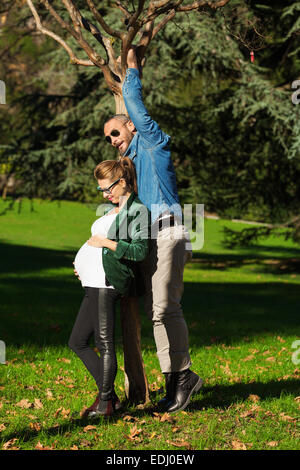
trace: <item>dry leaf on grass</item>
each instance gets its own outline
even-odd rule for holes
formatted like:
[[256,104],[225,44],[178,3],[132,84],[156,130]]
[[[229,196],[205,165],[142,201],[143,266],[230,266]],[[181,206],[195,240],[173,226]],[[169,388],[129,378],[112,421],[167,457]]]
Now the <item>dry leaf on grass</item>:
[[292,422],[296,422],[297,420],[297,418],[294,418],[290,416],[286,415],[284,414],[286,413],[280,413],[280,418],[284,421]]
[[97,427],[92,425],[88,425],[84,427],[83,430],[85,432],[97,430]]
[[22,399],[20,402],[16,403],[16,406],[18,406],[24,409],[27,409],[33,407],[33,404],[28,401],[28,399]]
[[39,440],[35,447],[36,450],[53,450],[54,448],[54,446],[53,443],[51,447],[47,446],[43,446],[43,445]]
[[37,409],[43,409],[43,405],[40,399],[35,399],[34,402],[34,408]]
[[266,444],[271,447],[276,447],[278,445],[278,441],[271,441]]
[[34,423],[30,422],[29,425],[29,426],[32,430],[39,431],[40,431],[41,427],[39,423]]
[[247,449],[244,443],[240,441],[237,439],[238,440],[233,440],[232,442],[232,446],[233,450],[247,450]]
[[260,397],[259,396],[254,394],[250,394],[248,398],[249,400],[253,402],[257,402],[260,401]]
[[135,425],[131,428],[130,429],[130,434],[125,437],[129,438],[130,440],[134,440],[136,439],[140,437],[138,436],[142,433],[142,429],[138,429],[136,425]]
[[189,442],[182,440],[175,441],[171,441],[167,440],[166,442],[171,445],[178,447],[186,447],[187,449],[191,449],[191,446]]
[[6,449],[13,450],[18,450],[19,448],[14,446],[15,442],[19,440],[16,438],[14,438],[10,440],[3,444],[3,450],[8,450]]

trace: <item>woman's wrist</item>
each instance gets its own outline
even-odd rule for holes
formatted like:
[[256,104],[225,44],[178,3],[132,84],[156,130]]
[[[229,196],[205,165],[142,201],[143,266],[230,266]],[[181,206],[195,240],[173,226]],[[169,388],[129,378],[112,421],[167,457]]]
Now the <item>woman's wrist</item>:
[[103,246],[113,251],[116,251],[117,247],[117,242],[106,238],[103,242]]

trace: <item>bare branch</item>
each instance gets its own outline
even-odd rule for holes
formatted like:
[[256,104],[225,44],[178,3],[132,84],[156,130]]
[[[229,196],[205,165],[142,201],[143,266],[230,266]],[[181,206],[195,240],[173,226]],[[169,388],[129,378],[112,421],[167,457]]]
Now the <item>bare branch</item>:
[[143,10],[145,2],[145,0],[139,0],[139,3],[137,11],[132,15],[129,21],[128,27],[130,28],[132,25],[133,27],[135,26],[138,19]]
[[153,9],[152,10],[160,8],[165,6],[169,4],[169,3],[172,4],[172,0],[154,0],[150,3],[149,8],[149,9]]
[[72,64],[88,66],[94,66],[94,64],[91,60],[86,60],[78,59],[68,44],[59,36],[43,26],[41,22],[40,18],[31,0],[26,0],[29,7],[32,12],[33,15],[36,23],[37,29],[42,33],[51,37],[56,41],[66,50],[69,55],[70,59],[70,61]]
[[81,27],[81,23],[80,19],[81,15],[79,11],[75,5],[69,0],[62,0],[63,3],[67,9],[69,13],[73,23],[74,28],[79,37],[82,39]]
[[127,8],[122,5],[120,1],[117,0],[116,3],[116,5],[121,11],[122,12],[126,19],[130,19],[131,18],[131,14],[127,9]]
[[168,2],[162,7],[156,8],[153,6],[153,2],[149,4],[149,8],[147,14],[142,20],[142,25],[146,24],[150,21],[154,21],[157,17],[170,11],[170,7],[171,5],[171,9],[177,11],[183,0],[176,0],[174,3],[174,0],[170,6],[169,2]]
[[124,35],[125,34],[116,30],[115,30],[108,25],[107,24],[100,13],[97,9],[93,1],[94,0],[85,0],[88,5],[96,20],[101,26],[104,30],[105,32],[111,36],[116,37],[122,40]]
[[65,21],[61,17],[55,10],[52,6],[53,5],[50,5],[48,0],[41,0],[45,7],[51,14],[61,26],[61,27],[65,29],[76,39],[77,39],[77,37],[76,33],[70,24]]
[[216,2],[213,2],[204,0],[200,0],[192,3],[192,4],[180,6],[177,10],[179,12],[187,11],[191,11],[200,7],[207,6],[213,9],[221,8],[222,7],[226,5],[230,0],[220,0]]
[[41,0],[45,6],[48,10],[61,25],[62,27],[67,29],[71,33],[78,43],[85,51],[89,58],[96,66],[100,67],[105,65],[105,61],[102,57],[95,53],[92,47],[86,42],[82,36],[81,27],[84,27],[83,23],[83,19],[79,11],[75,5],[69,0],[62,0],[68,11],[71,17],[74,27],[74,29],[60,17],[49,3],[48,0]]
[[174,18],[175,14],[176,14],[176,10],[174,9],[167,14],[154,29],[152,34],[152,38],[150,39],[153,39],[156,34],[167,24],[167,22]]

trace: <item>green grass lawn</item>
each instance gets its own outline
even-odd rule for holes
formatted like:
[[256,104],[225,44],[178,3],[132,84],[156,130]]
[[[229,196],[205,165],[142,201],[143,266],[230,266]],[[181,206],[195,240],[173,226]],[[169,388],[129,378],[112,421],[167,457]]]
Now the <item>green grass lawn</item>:
[[[6,343],[6,364],[0,366],[0,449],[121,449],[181,450],[222,449],[300,449],[300,352],[293,348],[293,343],[300,338],[299,311],[300,289],[300,247],[281,237],[269,237],[255,246],[230,250],[223,247],[223,226],[240,229],[246,225],[220,220],[205,220],[205,240],[203,249],[195,254],[185,271],[185,287],[183,306],[190,333],[190,344],[193,368],[204,380],[204,386],[185,411],[166,416],[155,408],[164,384],[156,355],[151,325],[142,312],[143,355],[151,392],[151,404],[142,409],[128,405],[113,417],[92,422],[80,419],[80,410],[94,401],[96,389],[92,379],[79,360],[66,345],[83,295],[81,285],[73,274],[72,262],[76,252],[89,236],[91,223],[96,219],[95,207],[78,203],[34,201],[33,207],[25,200],[10,207],[10,201],[0,201],[0,264],[1,320],[0,339]],[[121,332],[118,320],[116,342],[119,369],[116,381],[116,390],[121,399],[125,399]]]

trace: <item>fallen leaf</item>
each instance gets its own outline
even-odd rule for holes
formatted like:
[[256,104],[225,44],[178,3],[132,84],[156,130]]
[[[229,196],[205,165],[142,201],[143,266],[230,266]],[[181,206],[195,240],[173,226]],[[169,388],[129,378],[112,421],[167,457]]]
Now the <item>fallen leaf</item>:
[[64,408],[61,410],[61,414],[63,418],[67,418],[69,415],[71,410],[70,409],[66,409]]
[[271,441],[266,444],[271,447],[276,447],[278,445],[278,441]]
[[60,362],[68,363],[68,364],[72,361],[70,359],[64,358],[58,358],[60,359],[56,359]]
[[261,399],[260,398],[259,396],[254,394],[250,394],[248,398],[248,399],[253,402],[257,402]]
[[19,439],[16,438],[14,438],[10,440],[3,444],[3,449],[5,450],[9,449],[13,450],[17,450],[19,448],[13,447],[14,443]]
[[177,447],[185,447],[189,449],[191,449],[191,446],[189,442],[181,440],[182,441],[169,441],[167,440],[166,442],[171,445],[173,445]]
[[79,450],[77,446],[75,445],[74,445],[69,449],[71,450],[75,450],[73,451],[78,450]]
[[46,389],[46,395],[48,400],[53,400],[53,394],[51,390],[50,389]]
[[234,440],[233,442],[232,440],[232,446],[233,450],[247,450],[246,446],[245,445],[245,444],[238,440]]
[[43,405],[41,401],[39,400],[41,399],[35,399],[34,402],[34,408],[37,409],[43,409]]
[[16,406],[18,406],[22,408],[27,409],[33,407],[33,404],[31,403],[26,399],[22,399],[21,401],[16,404]]
[[32,430],[39,431],[40,431],[41,427],[39,423],[34,423],[30,422],[29,425],[29,426]]
[[170,413],[165,412],[162,416],[160,420],[162,422],[168,421],[166,422],[174,423],[175,421],[174,417],[169,414]]
[[5,424],[1,423],[3,424],[0,424],[0,432],[4,431],[6,428]]
[[179,431],[181,429],[178,427],[173,427],[172,430],[173,433],[175,433]]
[[36,450],[53,450],[53,447],[45,446],[42,445],[40,441],[39,440],[35,447]]
[[266,358],[266,361],[273,362],[275,361],[275,357],[271,356],[273,357],[270,357]]
[[80,445],[84,447],[87,447],[91,445],[91,442],[87,440],[84,439],[80,441]]
[[229,367],[229,361],[228,363],[227,361],[226,366],[222,366],[221,364],[220,368],[223,369],[223,370],[226,375],[230,375],[231,377],[232,373]]
[[136,425],[135,425],[131,428],[130,429],[130,433],[127,437],[131,440],[135,440],[142,432],[142,429],[138,429]]
[[243,362],[249,361],[253,359],[254,359],[255,356],[254,355],[250,355],[245,358],[241,360],[243,360]]
[[88,426],[84,427],[83,431],[85,432],[97,430],[97,427],[92,425],[86,425]]
[[294,422],[298,421],[297,420],[297,419],[287,415],[284,414],[286,413],[280,413],[280,416],[283,421]]
[[137,418],[134,417],[129,415],[125,415],[123,418],[123,421],[133,422],[137,421]]
[[57,409],[54,415],[54,416],[56,419],[62,409],[62,407],[61,407]]

